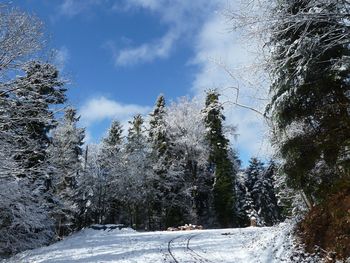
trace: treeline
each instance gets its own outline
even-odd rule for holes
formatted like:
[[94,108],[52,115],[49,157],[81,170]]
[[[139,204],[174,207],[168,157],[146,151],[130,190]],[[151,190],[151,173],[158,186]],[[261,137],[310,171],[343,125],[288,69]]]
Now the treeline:
[[[119,121],[113,122],[107,135],[99,145],[89,145],[85,153],[85,165],[76,190],[82,198],[79,202],[80,211],[78,225],[85,226],[94,223],[122,223],[140,229],[156,230],[188,223],[201,224],[207,227],[229,227],[246,226],[250,224],[250,218],[254,216],[260,225],[271,225],[281,220],[281,210],[277,203],[274,186],[274,177],[275,169],[273,164],[266,167],[258,159],[253,158],[248,169],[244,171],[240,169],[240,162],[235,151],[231,148],[224,134],[222,108],[218,100],[218,95],[214,90],[207,93],[206,104],[202,106],[197,102],[184,98],[166,108],[163,95],[158,98],[146,124],[140,115],[135,116],[131,122],[125,139]],[[70,141],[69,136],[62,136]]]

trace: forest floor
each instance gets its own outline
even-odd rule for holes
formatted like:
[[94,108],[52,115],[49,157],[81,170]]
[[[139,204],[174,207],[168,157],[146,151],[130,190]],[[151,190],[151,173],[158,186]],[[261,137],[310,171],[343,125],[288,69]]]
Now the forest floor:
[[137,232],[131,229],[113,230],[101,230],[85,229],[68,237],[61,241],[46,247],[23,252],[5,261],[6,263],[13,262],[58,262],[64,263],[75,262],[135,262],[140,263],[155,262],[197,262],[208,263],[213,262],[217,263],[222,262],[248,263],[258,262],[262,263],[289,262],[292,254],[292,239],[290,235],[291,229],[289,224],[283,223],[274,227],[254,227],[231,229],[203,230],[169,232],[165,231],[151,232]]

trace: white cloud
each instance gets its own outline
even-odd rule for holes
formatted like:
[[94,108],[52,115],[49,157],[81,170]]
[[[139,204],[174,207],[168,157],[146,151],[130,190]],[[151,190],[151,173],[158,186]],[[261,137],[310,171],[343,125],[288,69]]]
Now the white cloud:
[[99,5],[106,1],[103,0],[63,0],[60,6],[59,7],[59,15],[65,15],[63,16],[73,17],[87,10],[93,6],[95,5]]
[[142,106],[133,104],[125,104],[112,100],[108,99],[104,97],[100,97],[98,98],[94,98],[88,101],[80,108],[79,113],[81,117],[82,125],[89,126],[105,120],[110,120],[115,119],[124,122],[129,119],[133,116],[137,114],[145,114],[149,112],[151,108],[146,106]]
[[120,51],[119,53],[115,54],[115,61],[116,65],[121,66],[128,66],[145,62],[150,62],[158,58],[164,58],[168,57],[172,49],[173,44],[178,37],[178,35],[172,32],[170,32],[164,36],[160,39],[151,43],[146,43],[134,48],[127,48]]
[[207,14],[215,10],[215,0],[205,4],[199,1],[179,1],[157,0],[129,0],[121,3],[117,2],[114,7],[114,10],[128,12],[137,9],[142,9],[147,10],[159,17],[161,22],[166,25],[169,29],[163,36],[135,46],[122,48],[117,51],[116,50],[115,46],[108,45],[112,51],[115,59],[116,66],[128,66],[143,63],[151,62],[156,59],[163,59],[169,57],[175,46],[178,41],[185,41],[192,38],[199,25],[203,22]]
[[[130,9],[134,7],[138,7],[145,8],[152,10],[156,10],[162,4],[160,3],[165,1],[159,0],[128,0],[127,2],[122,5],[124,5],[123,8],[126,9]],[[115,8],[118,8],[119,4],[115,4]]]

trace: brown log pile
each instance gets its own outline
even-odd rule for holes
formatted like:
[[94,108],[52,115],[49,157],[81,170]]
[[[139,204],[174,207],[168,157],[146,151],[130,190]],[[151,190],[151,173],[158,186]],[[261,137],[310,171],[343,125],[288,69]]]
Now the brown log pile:
[[188,224],[184,224],[186,225],[175,227],[170,227],[166,230],[169,231],[182,231],[199,230],[203,230],[203,226],[201,225],[196,225]]

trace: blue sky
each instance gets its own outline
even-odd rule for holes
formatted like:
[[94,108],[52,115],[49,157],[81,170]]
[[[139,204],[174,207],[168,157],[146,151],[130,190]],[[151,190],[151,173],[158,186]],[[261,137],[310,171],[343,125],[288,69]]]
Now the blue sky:
[[[240,98],[245,104],[254,105],[250,95],[260,93],[255,88],[245,85],[247,78],[251,79],[245,66],[250,64],[254,57],[249,51],[247,43],[230,31],[230,25],[223,14],[228,8],[236,5],[235,0],[230,1],[216,0],[209,1],[199,0],[63,0],[25,0],[12,2],[25,10],[34,13],[44,21],[46,31],[49,37],[48,47],[57,50],[55,61],[61,68],[64,75],[72,82],[69,86],[69,102],[80,110],[82,125],[87,127],[89,140],[96,141],[103,135],[111,120],[115,117],[125,123],[133,114],[140,112],[144,114],[148,113],[158,95],[163,93],[168,101],[184,95],[202,96],[205,89],[214,88],[223,89],[223,100],[232,101],[235,96],[234,90],[227,87],[236,86],[244,87],[247,92]],[[238,125],[238,139],[234,143],[244,160],[253,155],[262,156],[266,151],[266,131],[260,116],[227,103],[226,111],[228,124]],[[234,78],[227,74],[227,68],[235,72]]]

